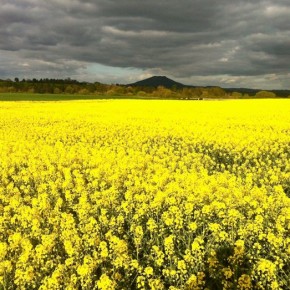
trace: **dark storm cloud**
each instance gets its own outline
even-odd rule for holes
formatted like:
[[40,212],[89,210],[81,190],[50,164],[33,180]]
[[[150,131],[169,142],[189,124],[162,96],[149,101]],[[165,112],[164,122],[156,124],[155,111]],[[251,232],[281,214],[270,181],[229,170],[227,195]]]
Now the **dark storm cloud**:
[[207,79],[222,85],[230,83],[239,86],[239,81],[247,76],[256,77],[268,83],[267,75],[278,75],[271,78],[273,86],[284,87],[289,76],[290,58],[290,26],[289,22],[290,2],[285,0],[261,0],[255,1],[243,0],[194,0],[161,0],[157,1],[125,0],[52,0],[48,1],[34,0],[0,0],[0,78],[19,74],[31,76],[35,75],[52,76],[81,75],[86,66],[95,63],[116,67],[127,67],[138,68],[151,73],[158,72],[187,81]]

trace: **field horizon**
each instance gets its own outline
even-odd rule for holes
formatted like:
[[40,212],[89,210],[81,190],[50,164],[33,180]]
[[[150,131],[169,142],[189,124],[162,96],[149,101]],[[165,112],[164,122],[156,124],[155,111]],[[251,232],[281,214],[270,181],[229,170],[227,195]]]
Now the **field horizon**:
[[276,97],[254,98],[249,96],[246,98],[237,98],[221,97],[217,98],[208,96],[208,98],[202,98],[198,97],[188,98],[187,97],[177,98],[173,96],[166,97],[161,95],[161,96],[142,95],[125,95],[117,94],[113,95],[103,94],[68,94],[36,93],[28,93],[22,92],[20,93],[0,93],[0,101],[37,101],[62,101],[85,100],[131,100],[129,99],[138,100],[175,100],[186,101],[184,100],[192,101],[196,101],[207,100],[205,101],[214,100],[252,100],[275,99],[289,99],[287,98],[274,96]]

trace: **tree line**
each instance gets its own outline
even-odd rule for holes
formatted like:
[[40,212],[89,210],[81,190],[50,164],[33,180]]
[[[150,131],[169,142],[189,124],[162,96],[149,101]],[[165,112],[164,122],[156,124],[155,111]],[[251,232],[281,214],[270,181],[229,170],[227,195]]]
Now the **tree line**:
[[[274,98],[280,96],[271,91],[255,91],[248,93],[244,93],[237,91],[229,90],[218,87],[176,87],[168,88],[160,86],[156,87],[141,86],[130,86],[115,84],[110,85],[97,82],[92,83],[88,82],[82,82],[68,78],[66,79],[50,79],[46,78],[42,79],[22,79],[16,78],[13,80],[0,80],[0,93],[26,93],[49,94],[69,94],[92,95],[123,96],[136,96],[140,98],[155,98],[178,99],[196,99],[219,98],[241,99],[242,98]],[[288,94],[286,97],[290,97]]]

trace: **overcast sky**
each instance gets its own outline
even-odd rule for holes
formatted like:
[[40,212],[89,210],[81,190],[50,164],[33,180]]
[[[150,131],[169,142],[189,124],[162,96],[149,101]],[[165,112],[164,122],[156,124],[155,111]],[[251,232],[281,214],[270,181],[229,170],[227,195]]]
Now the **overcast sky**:
[[0,0],[0,79],[13,78],[71,78],[79,80],[96,81],[108,83],[130,83],[154,75],[164,75],[186,84],[197,85],[218,85],[224,87],[248,87],[264,89],[290,89],[290,0],[44,0]]

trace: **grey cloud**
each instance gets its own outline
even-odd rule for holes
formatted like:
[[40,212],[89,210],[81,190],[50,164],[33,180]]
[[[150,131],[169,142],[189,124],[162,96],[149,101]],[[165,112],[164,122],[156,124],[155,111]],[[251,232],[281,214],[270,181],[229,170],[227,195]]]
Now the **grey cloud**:
[[[249,76],[267,80],[267,75],[276,73],[278,80],[272,79],[273,86],[286,87],[290,63],[289,53],[290,49],[290,26],[289,22],[290,4],[288,0],[260,0],[256,1],[246,0],[194,0],[162,0],[158,1],[124,0],[54,0],[47,1],[35,0],[0,0],[0,78],[7,75],[26,74],[31,75],[35,72],[39,75],[49,73],[60,76],[64,74],[79,75],[91,62],[116,67],[133,67],[149,72],[159,71],[181,80],[214,80],[221,85],[229,85],[225,78],[219,76],[231,76],[237,85]],[[12,59],[16,59],[21,63],[30,63],[30,65],[19,68]]]

